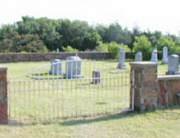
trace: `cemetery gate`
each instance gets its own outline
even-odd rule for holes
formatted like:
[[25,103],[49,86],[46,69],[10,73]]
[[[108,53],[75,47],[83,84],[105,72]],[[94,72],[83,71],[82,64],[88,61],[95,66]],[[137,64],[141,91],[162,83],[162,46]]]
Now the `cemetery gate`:
[[72,58],[68,60],[64,61],[57,60],[51,63],[51,65],[48,63],[39,63],[42,65],[33,65],[32,69],[29,71],[24,70],[24,75],[22,72],[13,77],[14,76],[10,74],[8,77],[8,117],[10,122],[14,121],[18,123],[25,123],[50,122],[67,119],[88,118],[118,113],[129,109],[130,101],[130,79],[129,67],[127,65],[125,69],[117,69],[117,62],[109,61],[104,61],[82,60],[78,59],[77,58],[78,62],[72,62]]

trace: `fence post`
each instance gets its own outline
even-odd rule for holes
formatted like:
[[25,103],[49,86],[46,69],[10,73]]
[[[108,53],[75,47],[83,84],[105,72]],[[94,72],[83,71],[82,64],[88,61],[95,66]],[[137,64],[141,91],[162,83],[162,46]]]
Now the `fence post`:
[[5,67],[0,67],[0,124],[7,124],[8,122],[8,103],[7,88],[7,68]]
[[130,105],[131,109],[142,111],[156,108],[158,103],[158,91],[157,72],[157,64],[153,62],[132,62],[131,64],[130,62],[131,70],[131,76],[130,81],[131,79],[130,98],[131,100]]

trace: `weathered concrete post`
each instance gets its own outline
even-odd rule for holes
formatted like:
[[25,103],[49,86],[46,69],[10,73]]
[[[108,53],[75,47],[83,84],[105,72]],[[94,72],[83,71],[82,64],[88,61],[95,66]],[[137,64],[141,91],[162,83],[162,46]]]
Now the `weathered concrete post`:
[[131,83],[130,94],[131,98],[130,107],[135,110],[142,111],[156,108],[158,103],[158,92],[157,73],[157,64],[154,62],[132,62],[131,64],[130,62],[131,70]]
[[7,124],[8,122],[8,106],[7,91],[7,68],[3,67],[0,67],[0,124]]

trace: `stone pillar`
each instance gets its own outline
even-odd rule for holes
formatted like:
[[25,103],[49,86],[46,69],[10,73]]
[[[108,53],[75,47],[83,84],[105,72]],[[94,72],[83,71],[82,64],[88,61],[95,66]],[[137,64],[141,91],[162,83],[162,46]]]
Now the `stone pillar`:
[[0,124],[7,124],[8,122],[8,106],[7,91],[7,68],[3,67],[0,67]]
[[130,105],[131,109],[137,110],[140,111],[148,110],[156,108],[158,103],[158,92],[157,73],[157,64],[154,62],[132,62],[131,64],[130,62],[131,70],[131,79],[130,98],[131,100]]

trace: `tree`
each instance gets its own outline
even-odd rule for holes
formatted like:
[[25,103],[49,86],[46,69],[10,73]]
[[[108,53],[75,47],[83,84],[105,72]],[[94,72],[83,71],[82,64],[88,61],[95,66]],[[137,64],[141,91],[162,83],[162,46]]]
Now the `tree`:
[[18,34],[17,33],[15,25],[3,25],[0,30],[0,41],[4,39],[8,38],[12,36],[14,36],[14,34]]
[[112,41],[116,42],[120,44],[122,43],[128,45],[130,44],[132,40],[131,33],[127,28],[124,29],[117,23],[113,24],[112,24],[107,28],[104,38],[106,41],[107,42],[112,42]]
[[162,51],[163,47],[167,46],[169,50],[171,53],[176,52],[176,44],[174,40],[173,42],[173,39],[171,37],[167,36],[162,36],[158,41],[157,47],[159,51]]
[[95,28],[95,29],[97,32],[101,37],[103,42],[108,42],[107,38],[105,37],[107,37],[106,34],[108,28],[102,25],[97,25]]
[[29,34],[25,35],[19,35],[17,32],[13,37],[2,39],[4,40],[0,41],[0,52],[47,52],[47,49],[42,40],[40,40],[38,35],[33,35]]
[[75,21],[71,22],[70,20],[61,20],[61,26],[57,29],[58,33],[62,36],[62,45],[67,46],[67,45],[71,45],[74,48],[81,50],[86,49],[84,45],[83,44],[84,36],[85,38],[86,34],[90,31],[90,28],[86,22],[79,21]]
[[95,33],[94,31],[89,33],[84,37],[83,44],[83,50],[90,49],[88,50],[93,50],[94,49],[99,45],[101,40],[101,36],[96,32]]
[[162,34],[161,32],[157,31],[153,32],[149,31],[147,32],[143,32],[143,35],[147,36],[149,40],[155,48],[156,46],[157,48],[158,42],[158,40],[161,38]]
[[49,50],[54,50],[58,48],[62,49],[61,39],[61,35],[56,31],[57,27],[61,26],[60,25],[60,21],[59,23],[58,21],[45,18],[34,19],[33,17],[29,17],[25,16],[26,17],[22,17],[22,21],[18,22],[17,23],[17,27],[18,33],[23,35],[24,34],[32,34],[39,35],[40,39],[43,40],[43,41]]
[[149,59],[151,54],[152,48],[152,44],[151,43],[145,35],[141,35],[143,36],[139,36],[135,38],[135,41],[133,45],[133,51],[136,52],[141,51],[143,54],[143,58],[145,59]]
[[108,43],[108,52],[110,52],[114,58],[117,58],[119,55],[119,49],[121,48],[125,49],[126,52],[129,52],[130,50],[128,46],[123,44],[119,44],[115,42],[110,42],[112,43]]

